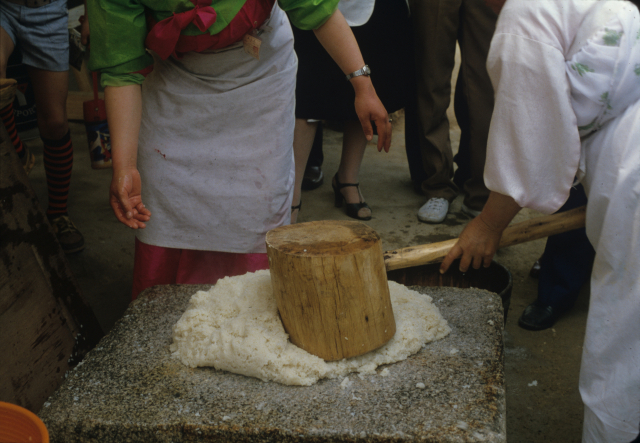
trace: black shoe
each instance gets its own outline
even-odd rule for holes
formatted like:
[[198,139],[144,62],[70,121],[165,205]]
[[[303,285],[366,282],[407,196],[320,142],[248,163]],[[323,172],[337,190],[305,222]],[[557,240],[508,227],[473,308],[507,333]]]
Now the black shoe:
[[74,224],[66,214],[52,219],[50,219],[50,223],[57,238],[64,252],[68,254],[75,253],[82,251],[85,246],[83,237]]
[[320,166],[308,166],[305,170],[302,182],[301,188],[306,191],[313,190],[319,187],[323,184],[323,179],[324,177],[323,172]]
[[[332,182],[332,187],[334,191],[335,201],[335,207],[340,208],[344,200],[346,207],[346,215],[355,219],[366,221],[371,219],[371,209],[366,202],[365,203],[359,189],[359,183],[340,183],[336,173]],[[347,187],[354,187],[358,188],[358,193],[361,199],[359,203],[347,203],[341,191],[341,189]],[[369,215],[360,217],[359,212],[363,209],[368,209]]]
[[541,303],[537,301],[537,300],[527,307],[526,307],[518,321],[518,324],[521,328],[534,331],[544,330],[552,327],[561,315],[561,312],[557,309]]

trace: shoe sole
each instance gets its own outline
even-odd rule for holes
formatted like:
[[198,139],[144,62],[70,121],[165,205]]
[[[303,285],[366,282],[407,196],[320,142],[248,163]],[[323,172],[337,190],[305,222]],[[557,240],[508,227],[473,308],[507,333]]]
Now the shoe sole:
[[85,249],[85,245],[83,244],[82,246],[74,247],[75,248],[65,249],[63,246],[62,248],[65,254],[72,254],[80,252]]
[[468,208],[464,206],[461,207],[461,212],[470,217],[474,218],[480,215],[481,211],[477,211],[477,212]]
[[540,331],[552,328],[555,324],[555,322],[552,324],[548,326],[541,327],[539,326],[533,325],[523,322],[519,319],[518,322],[519,327],[520,327],[526,330],[533,331]]
[[430,224],[438,224],[443,222],[446,218],[446,216],[439,220],[429,220],[421,218],[419,215],[417,217],[420,222]]
[[310,184],[305,184],[304,180],[301,187],[302,190],[309,191],[314,190],[318,188],[323,184],[324,180],[322,179],[317,182],[313,182]]

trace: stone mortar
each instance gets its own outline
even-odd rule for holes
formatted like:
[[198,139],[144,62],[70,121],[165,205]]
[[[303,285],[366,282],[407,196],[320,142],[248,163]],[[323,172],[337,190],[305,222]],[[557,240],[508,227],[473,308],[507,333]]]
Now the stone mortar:
[[[191,295],[210,286],[198,285],[173,285],[149,288],[134,302],[113,329],[67,377],[65,382],[47,401],[39,414],[48,428],[52,442],[91,442],[110,443],[133,442],[396,442],[413,441],[436,442],[506,442],[506,428],[502,330],[503,318],[501,302],[497,294],[477,289],[412,287],[431,296],[452,329],[451,334],[439,341],[428,344],[407,360],[378,368],[378,375],[349,375],[350,385],[341,388],[342,378],[323,380],[310,387],[287,386],[207,368],[188,368],[169,354],[172,328],[185,310]],[[390,375],[379,375],[385,367]]]

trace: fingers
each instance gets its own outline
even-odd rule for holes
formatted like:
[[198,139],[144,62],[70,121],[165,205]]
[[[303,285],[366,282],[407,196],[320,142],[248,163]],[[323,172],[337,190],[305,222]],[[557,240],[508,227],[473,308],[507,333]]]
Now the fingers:
[[373,129],[371,123],[369,119],[364,119],[359,117],[363,130],[365,136],[367,140],[367,141],[371,141],[373,137]]
[[462,254],[461,257],[459,267],[460,272],[464,273],[468,271],[470,264],[471,266],[473,256],[469,254]]
[[139,221],[148,221],[150,218],[151,213],[145,208],[143,204],[140,204],[139,207],[134,208],[134,213],[133,218]]
[[139,203],[138,205],[133,208],[133,219],[139,222],[142,222],[149,221],[151,213],[150,212],[142,203]]
[[124,214],[125,214],[122,207],[116,198],[110,198],[110,204],[115,215],[118,220],[119,221],[129,227],[137,230],[137,221],[127,219]]
[[117,199],[120,206],[121,206],[123,214],[126,219],[129,220],[133,218],[133,208],[129,201],[128,197],[124,192],[120,192]]
[[443,261],[440,268],[440,273],[443,274],[447,272],[449,268],[453,261],[457,259],[462,254],[462,250],[457,242],[449,252]]
[[479,256],[474,256],[472,259],[472,267],[475,269],[480,269],[481,266],[483,266],[484,258],[485,257]]
[[459,270],[464,273],[468,271],[469,267],[473,267],[475,269],[480,269],[480,267],[489,268],[492,262],[493,254],[486,254],[482,255],[478,254],[474,254],[464,251],[460,245],[457,242],[447,255],[443,261],[440,268],[440,273],[446,273],[455,259],[460,258]]
[[379,119],[375,121],[377,129],[378,135],[378,139],[377,148],[380,153],[384,149],[388,154],[390,147],[391,141],[392,125],[387,115],[384,119]]
[[[125,225],[133,229],[142,229],[146,227],[145,222],[150,220],[150,211],[140,202],[137,206],[131,207],[129,211],[126,210],[119,199],[112,195],[110,200],[110,204],[115,215],[118,220]],[[127,217],[128,211],[131,215],[131,217]]]

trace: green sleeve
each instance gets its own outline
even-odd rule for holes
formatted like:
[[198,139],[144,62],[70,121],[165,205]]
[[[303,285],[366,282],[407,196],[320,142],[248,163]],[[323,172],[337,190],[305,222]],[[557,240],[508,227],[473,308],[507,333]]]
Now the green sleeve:
[[312,30],[318,28],[328,20],[338,7],[339,0],[279,0],[279,4],[283,10],[287,13],[292,24],[298,28],[304,30]]
[[138,73],[117,73],[113,74],[106,71],[102,71],[100,78],[100,83],[102,87],[111,86],[122,86],[138,84],[142,84],[146,76]]
[[102,72],[102,83],[113,85],[137,84],[142,82],[143,76],[133,73],[144,69],[153,64],[153,58],[145,49],[144,43],[147,33],[145,7],[135,0],[87,0],[87,7],[91,33],[90,40],[90,52],[89,69]]

